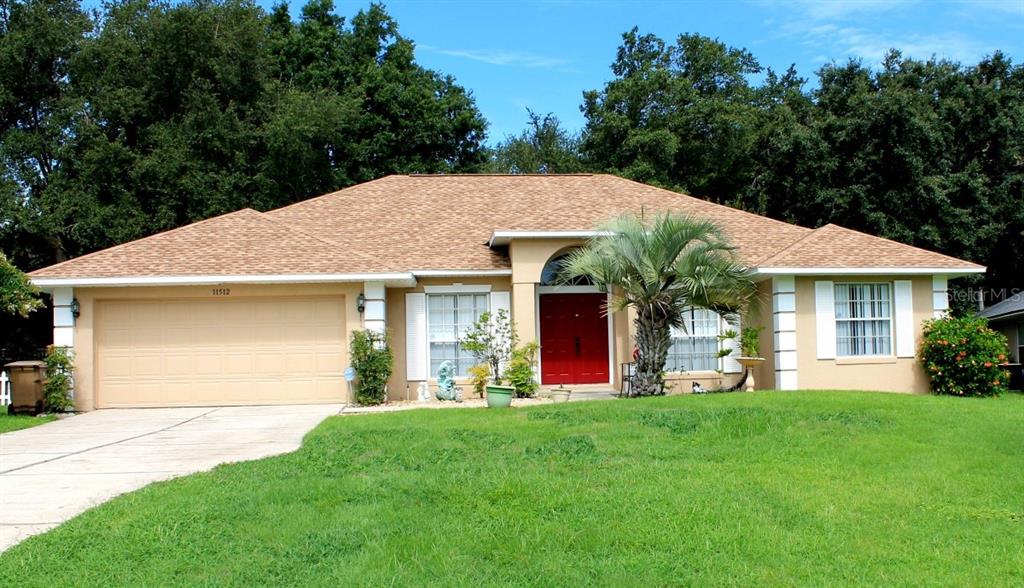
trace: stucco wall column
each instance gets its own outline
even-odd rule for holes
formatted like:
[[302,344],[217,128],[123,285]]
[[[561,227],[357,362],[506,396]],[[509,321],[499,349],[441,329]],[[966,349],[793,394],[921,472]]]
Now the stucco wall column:
[[512,283],[512,317],[515,322],[517,334],[521,343],[526,343],[537,340],[536,326],[537,322],[536,293],[536,284],[532,282]]

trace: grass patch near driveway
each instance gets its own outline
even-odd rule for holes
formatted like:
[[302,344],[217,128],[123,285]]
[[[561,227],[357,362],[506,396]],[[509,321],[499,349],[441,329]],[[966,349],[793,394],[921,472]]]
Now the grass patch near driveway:
[[18,415],[8,415],[6,412],[6,407],[0,407],[3,412],[0,416],[0,434],[32,427],[53,421],[56,417],[49,415],[38,416]]
[[0,556],[0,586],[211,585],[640,585],[719,584],[1024,585],[1024,398],[973,399],[860,393],[756,393],[561,404],[514,410],[429,410],[330,418],[308,435],[300,451],[153,485],[100,506],[43,535],[33,537]]

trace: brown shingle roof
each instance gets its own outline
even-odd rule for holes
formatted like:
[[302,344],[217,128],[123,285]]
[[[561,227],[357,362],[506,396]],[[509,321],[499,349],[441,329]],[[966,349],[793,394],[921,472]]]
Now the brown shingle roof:
[[329,273],[356,271],[370,264],[371,260],[356,251],[345,251],[331,242],[280,222],[252,209],[244,209],[103,250],[32,272],[32,277],[52,278],[77,277],[191,276],[224,275],[259,275]]
[[375,273],[427,270],[466,270],[509,269],[507,252],[487,245],[493,231],[587,231],[621,213],[653,215],[666,211],[713,219],[737,248],[740,256],[750,266],[794,267],[847,265],[853,267],[929,267],[974,268],[974,264],[833,226],[812,230],[613,176],[581,174],[577,175],[451,175],[389,176],[265,213],[247,209],[107,249],[31,273],[33,277],[62,278],[156,276]]
[[982,267],[973,263],[838,226],[833,224],[828,224],[811,232],[801,239],[760,262],[759,266],[765,268],[928,268],[973,269]]

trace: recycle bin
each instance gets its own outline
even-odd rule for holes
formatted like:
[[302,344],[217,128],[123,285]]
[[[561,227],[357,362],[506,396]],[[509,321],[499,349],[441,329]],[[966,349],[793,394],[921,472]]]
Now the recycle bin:
[[45,375],[45,364],[41,361],[16,361],[5,364],[10,380],[11,402],[8,408],[8,413],[23,412],[30,411],[34,414],[40,414],[44,408],[43,383]]

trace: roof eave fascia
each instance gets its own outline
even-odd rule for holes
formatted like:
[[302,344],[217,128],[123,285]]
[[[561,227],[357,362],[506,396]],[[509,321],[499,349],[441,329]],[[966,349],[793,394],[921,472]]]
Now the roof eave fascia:
[[978,315],[990,321],[1000,322],[1004,320],[1012,319],[1020,317],[1024,319],[1024,310],[1013,310],[1002,314],[991,316],[984,315],[984,310]]
[[508,245],[514,239],[586,239],[611,234],[606,231],[584,230],[579,230],[575,231],[494,231],[491,236],[488,242],[488,246],[492,247]]
[[415,278],[448,277],[473,277],[512,276],[512,269],[466,270],[449,269],[445,270],[414,270],[411,272]]
[[780,275],[850,275],[854,276],[861,275],[943,275],[950,279],[967,275],[985,273],[986,267],[969,268],[917,267],[876,267],[854,268],[802,267],[759,267],[754,271],[759,275],[769,276]]
[[30,277],[31,283],[44,290],[63,287],[121,287],[170,286],[193,286],[239,284],[288,284],[311,283],[354,283],[374,281],[382,282],[391,287],[415,287],[417,278],[410,271],[390,273],[309,274],[253,275],[214,275],[168,276],[96,277],[58,278]]

